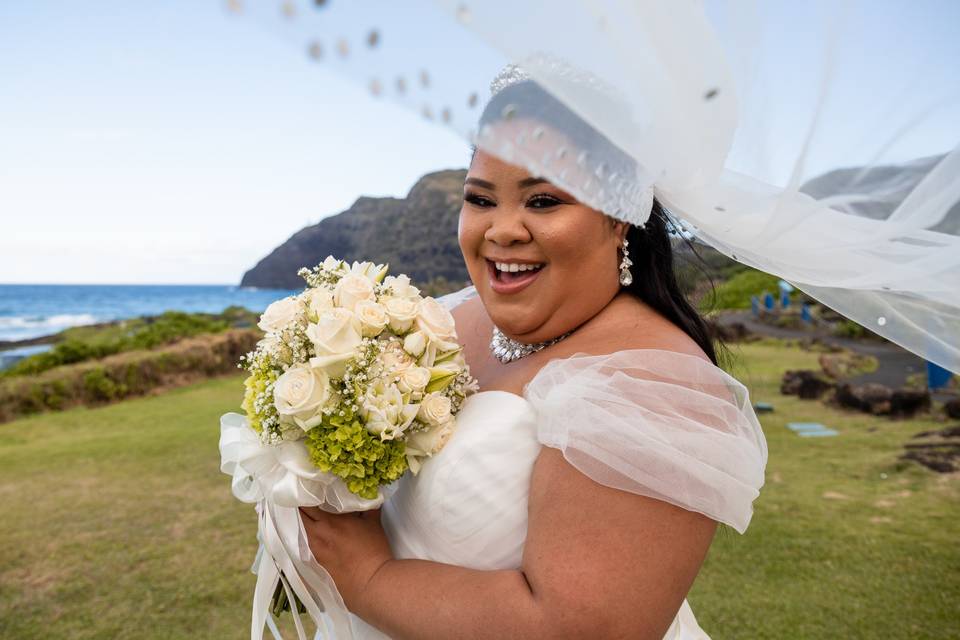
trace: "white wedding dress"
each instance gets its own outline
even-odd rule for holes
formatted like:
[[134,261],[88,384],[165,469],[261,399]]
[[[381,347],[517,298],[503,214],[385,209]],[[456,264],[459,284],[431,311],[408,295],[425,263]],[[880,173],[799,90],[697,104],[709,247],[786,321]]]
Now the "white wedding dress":
[[[424,465],[418,476],[406,475],[383,508],[382,520],[396,558],[424,559],[483,570],[519,568],[526,534],[528,492],[534,462],[542,446],[558,447],[572,465],[602,484],[664,500],[699,512],[744,531],[752,513],[752,502],[763,482],[767,452],[765,440],[743,385],[701,358],[657,350],[630,350],[602,356],[579,355],[549,362],[524,389],[524,397],[504,391],[483,391],[468,398],[457,418],[457,430],[446,446]],[[684,601],[665,637],[689,640],[709,638],[698,624],[688,603]],[[358,638],[379,639],[388,637],[355,616],[353,621]]]

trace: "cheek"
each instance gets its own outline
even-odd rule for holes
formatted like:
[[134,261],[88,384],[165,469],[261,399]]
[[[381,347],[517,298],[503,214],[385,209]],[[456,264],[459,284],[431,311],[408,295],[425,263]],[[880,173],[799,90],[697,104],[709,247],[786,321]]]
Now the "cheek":
[[550,260],[567,273],[564,277],[590,278],[596,275],[595,270],[606,262],[606,253],[615,253],[611,232],[605,227],[603,218],[595,219],[596,213],[590,210],[577,210],[552,224],[544,226],[540,234],[540,245]]
[[458,220],[458,241],[465,258],[470,258],[471,247],[475,247],[476,243],[476,234],[475,225],[471,223],[470,216],[461,211]]

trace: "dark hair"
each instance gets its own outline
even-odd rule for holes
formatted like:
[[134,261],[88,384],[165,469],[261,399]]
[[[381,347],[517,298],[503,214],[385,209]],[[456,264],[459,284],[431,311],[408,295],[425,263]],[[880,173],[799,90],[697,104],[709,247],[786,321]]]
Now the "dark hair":
[[[643,227],[631,226],[627,234],[633,279],[627,290],[685,332],[703,351],[714,365],[719,365],[712,334],[700,313],[690,304],[679,285],[675,271],[671,233],[677,229],[668,211],[655,198],[651,215]],[[524,80],[509,86],[495,94],[485,108],[480,120],[481,127],[507,119],[527,119],[562,130],[568,143],[582,150],[589,148],[601,151],[611,169],[622,175],[630,175],[638,170],[636,161],[535,82]],[[577,91],[594,91],[594,99],[603,99],[609,110],[622,110],[622,106],[613,94],[608,95],[582,85]],[[693,255],[698,255],[691,245]]]
[[644,227],[631,226],[627,234],[629,256],[633,263],[631,270],[634,279],[626,289],[686,333],[703,351],[715,366],[719,364],[712,332],[701,315],[688,300],[679,285],[675,271],[673,244],[670,233],[677,229],[667,210],[655,198],[651,214]]

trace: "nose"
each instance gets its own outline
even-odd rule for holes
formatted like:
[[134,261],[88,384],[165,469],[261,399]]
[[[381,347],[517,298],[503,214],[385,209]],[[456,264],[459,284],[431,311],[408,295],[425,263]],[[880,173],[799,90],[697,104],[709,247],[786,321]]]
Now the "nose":
[[491,212],[489,225],[484,233],[484,239],[501,246],[507,246],[517,243],[523,243],[531,241],[532,237],[524,222],[523,211],[502,206]]

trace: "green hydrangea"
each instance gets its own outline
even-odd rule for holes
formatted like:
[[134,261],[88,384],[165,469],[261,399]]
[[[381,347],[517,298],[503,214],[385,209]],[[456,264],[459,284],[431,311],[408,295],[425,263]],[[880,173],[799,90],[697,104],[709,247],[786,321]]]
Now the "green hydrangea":
[[245,392],[241,407],[246,414],[250,425],[257,433],[262,432],[263,428],[264,409],[276,413],[272,403],[267,403],[267,407],[257,407],[257,400],[267,393],[267,389],[277,378],[275,373],[267,373],[257,372],[247,377],[244,382]]
[[322,424],[310,430],[307,434],[306,445],[311,459],[321,471],[333,473],[342,479],[350,491],[366,499],[376,499],[379,487],[399,479],[408,467],[405,452],[405,443],[401,441],[384,441],[367,431],[361,422],[348,412],[344,417],[338,415],[325,417]]

